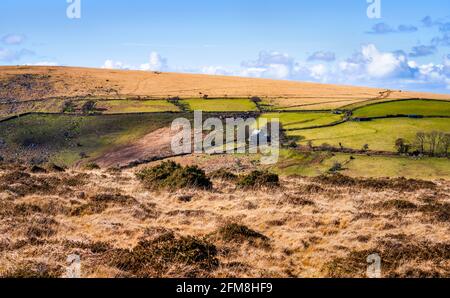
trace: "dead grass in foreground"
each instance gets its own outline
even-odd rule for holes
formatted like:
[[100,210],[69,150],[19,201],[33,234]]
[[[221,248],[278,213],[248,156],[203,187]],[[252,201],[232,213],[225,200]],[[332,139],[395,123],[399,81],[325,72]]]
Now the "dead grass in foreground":
[[58,169],[42,171],[17,165],[3,164],[0,169],[0,275],[4,277],[60,277],[65,275],[67,255],[76,254],[81,256],[82,277],[364,277],[367,266],[366,257],[376,252],[382,257],[382,277],[450,277],[450,183],[443,181],[429,182],[400,179],[356,179],[340,176],[280,179],[280,187],[261,190],[240,188],[230,174],[212,174],[213,189],[150,190],[135,175],[136,170],[112,171],[99,169],[79,171]]

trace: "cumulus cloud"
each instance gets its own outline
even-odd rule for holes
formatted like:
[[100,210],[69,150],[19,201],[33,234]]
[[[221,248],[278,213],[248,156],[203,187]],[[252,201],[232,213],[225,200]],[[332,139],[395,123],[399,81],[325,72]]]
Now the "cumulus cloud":
[[148,63],[141,64],[140,69],[146,71],[164,71],[168,69],[168,66],[167,59],[162,57],[159,53],[155,52],[151,52]]
[[395,29],[389,25],[385,23],[378,23],[374,25],[373,26],[370,32],[369,30],[368,33],[375,34],[384,34],[391,33],[395,32]]
[[106,69],[122,69],[124,70],[132,68],[130,67],[124,63],[120,61],[116,61],[109,59],[107,59],[101,67],[101,68]]
[[428,46],[424,45],[421,45],[413,47],[411,53],[409,53],[409,56],[412,57],[420,57],[432,55],[436,53],[437,49],[436,47],[432,45]]
[[410,76],[410,69],[407,63],[407,59],[404,55],[386,52],[382,52],[377,49],[375,45],[371,44],[362,47],[361,53],[364,59],[363,64],[364,62],[367,72],[370,77],[379,78],[384,78],[404,76]]
[[412,25],[401,25],[398,27],[398,31],[402,33],[406,33],[419,31],[418,30],[418,28]]
[[275,51],[270,52],[268,51],[261,51],[259,55],[257,60],[244,61],[240,64],[244,69],[241,74],[245,76],[264,77],[280,79],[286,79],[292,76],[295,66],[295,59],[287,54]]
[[429,16],[428,16],[423,19],[422,20],[422,24],[426,27],[437,27],[439,28],[439,32],[441,35],[435,37],[431,40],[431,44],[435,46],[450,46],[450,17],[443,18],[441,19],[435,20]]
[[9,45],[17,45],[21,44],[25,41],[25,37],[24,35],[14,34],[10,34],[3,36],[2,39],[1,39],[4,44]]
[[450,33],[446,33],[441,36],[436,37],[432,39],[431,43],[434,45],[439,46],[450,46]]
[[412,89],[424,90],[443,89],[443,88],[450,89],[450,57],[446,56],[441,64],[434,64],[432,63],[421,65],[414,61],[410,61],[402,51],[392,52],[383,52],[377,49],[375,45],[370,44],[362,47],[361,52],[354,55],[357,58],[350,59],[339,64],[340,70],[344,75],[342,77],[348,81],[353,81],[364,84],[375,81],[379,86],[405,86]]
[[[318,63],[314,60],[308,59],[304,62],[298,60],[286,53],[265,51],[261,52],[256,60],[243,61],[240,69],[231,70],[220,67],[208,67],[198,70],[192,70],[192,72],[199,72],[207,74],[215,74],[236,75],[252,77],[259,77],[333,83],[339,83],[376,86],[390,88],[400,88],[430,90],[437,88],[448,88],[450,63],[450,57],[445,57],[445,61],[441,64],[420,65],[408,59],[408,55],[404,51],[386,52],[381,51],[373,44],[362,45],[360,50],[347,59],[330,64]],[[426,50],[418,47],[413,53],[424,54]]]
[[30,63],[25,64],[23,65],[34,66],[58,66],[59,64],[59,63],[51,61],[38,61],[40,62]]
[[427,16],[423,18],[421,22],[422,22],[422,24],[426,27],[431,27],[437,24],[436,23],[431,17],[432,16]]
[[335,53],[332,52],[318,51],[308,57],[308,61],[324,61],[328,62],[335,61],[336,59]]
[[27,49],[15,50],[0,48],[0,61],[11,62],[19,60],[26,56],[30,56],[36,54],[32,51]]
[[400,33],[407,33],[414,32],[418,31],[418,28],[412,25],[400,25],[396,28],[395,28],[391,26],[386,23],[378,23],[374,25],[373,25],[372,29],[366,33],[373,34],[379,34]]
[[[425,90],[429,91],[436,90],[441,91],[446,88],[450,89],[450,55],[445,56],[442,63],[421,65],[409,58],[418,57],[425,54],[434,48],[415,47],[409,55],[403,51],[387,52],[382,51],[373,44],[365,44],[348,59],[330,61],[333,55],[327,52],[316,52],[303,62],[299,61],[289,54],[276,51],[261,51],[255,60],[245,60],[237,67],[228,67],[212,65],[194,68],[168,67],[167,59],[155,52],[151,53],[149,62],[138,66],[129,66],[122,62],[110,60],[105,61],[103,67],[113,69],[136,69],[156,71],[164,70],[169,71],[197,73],[212,75],[228,75],[263,78],[282,79],[328,83],[364,85],[397,89]],[[313,55],[316,59],[309,59]]]

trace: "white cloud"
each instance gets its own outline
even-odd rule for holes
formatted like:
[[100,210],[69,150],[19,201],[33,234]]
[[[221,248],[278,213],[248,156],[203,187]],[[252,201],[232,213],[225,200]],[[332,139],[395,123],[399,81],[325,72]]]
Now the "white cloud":
[[0,61],[3,61],[10,62],[22,59],[24,56],[33,55],[34,55],[34,52],[30,50],[27,49],[15,50],[0,48]]
[[321,81],[325,80],[325,75],[326,75],[328,71],[327,67],[323,64],[318,64],[310,67],[310,73],[311,77],[317,80],[321,80]]
[[33,66],[58,66],[59,64],[60,63],[49,61],[39,61],[41,62],[29,63],[28,63],[24,65]]
[[116,61],[108,59],[104,63],[101,67],[101,68],[106,69],[121,69],[123,70],[129,69],[133,68],[129,66],[120,61]]
[[308,61],[324,61],[329,62],[334,61],[336,60],[336,56],[334,52],[316,51],[318,52],[315,52],[311,55],[308,57]]
[[415,61],[408,59],[408,55],[404,51],[388,52],[383,52],[373,44],[362,45],[360,50],[347,59],[333,62],[329,61],[318,63],[310,59],[300,61],[286,53],[274,51],[261,51],[256,60],[243,61],[239,67],[229,67],[210,65],[195,68],[177,67],[169,67],[166,59],[154,51],[150,55],[149,62],[136,66],[130,66],[120,61],[106,60],[103,67],[113,69],[139,69],[149,71],[170,71],[196,73],[212,75],[228,75],[263,78],[282,79],[328,83],[362,85],[385,88],[398,89],[425,90],[429,91],[450,89],[450,55],[446,56],[441,64],[419,64]]
[[376,78],[384,78],[396,76],[400,75],[404,72],[408,70],[407,58],[404,55],[385,52],[385,53],[379,51],[373,44],[370,44],[362,47],[362,54],[365,60],[367,73],[370,76]]
[[295,59],[287,54],[279,52],[273,51],[272,52],[262,51],[259,55],[258,59],[253,61],[245,61],[241,63],[242,68],[241,75],[245,76],[258,77],[263,77],[279,79],[288,79],[293,75],[295,66]]
[[162,57],[159,53],[155,52],[151,52],[148,63],[141,64],[140,69],[146,71],[164,71],[168,69],[167,59]]
[[2,37],[2,42],[7,45],[18,45],[24,42],[25,40],[25,36],[17,34],[9,34]]

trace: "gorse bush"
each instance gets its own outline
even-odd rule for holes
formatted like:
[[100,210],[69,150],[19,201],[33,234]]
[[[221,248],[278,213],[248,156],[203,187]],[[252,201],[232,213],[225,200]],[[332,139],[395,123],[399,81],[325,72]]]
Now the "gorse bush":
[[238,187],[245,188],[268,187],[278,187],[279,185],[279,176],[276,174],[270,173],[266,171],[253,171],[247,175],[241,176],[239,179],[238,184],[237,182]]
[[205,172],[196,166],[190,166],[184,167],[172,161],[164,162],[157,166],[145,169],[136,174],[138,178],[142,181],[147,188],[152,189],[162,188],[175,189],[186,188],[190,187],[197,188],[208,189],[212,188],[212,183],[206,175]]
[[98,164],[91,162],[93,163],[89,163],[84,166],[85,169],[88,170],[95,170],[100,169],[100,166]]
[[172,161],[167,161],[153,167],[144,169],[136,174],[137,177],[141,180],[145,182],[147,182],[160,183],[164,181],[173,174],[174,171],[181,168],[182,167],[178,164]]
[[220,179],[224,180],[233,181],[237,179],[237,175],[228,171],[225,169],[220,169],[210,173],[209,176],[210,177],[214,179]]

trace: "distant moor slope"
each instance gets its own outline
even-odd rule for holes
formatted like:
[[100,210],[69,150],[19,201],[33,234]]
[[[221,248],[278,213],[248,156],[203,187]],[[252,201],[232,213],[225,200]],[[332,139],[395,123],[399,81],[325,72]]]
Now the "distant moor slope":
[[133,71],[62,67],[0,66],[0,100],[32,100],[49,98],[94,96],[99,97],[141,97],[164,98],[172,96],[179,96],[185,98],[200,98],[205,95],[216,98],[238,98],[256,96],[274,99],[279,97],[283,100],[270,102],[282,106],[291,106],[322,102],[326,103],[340,101],[350,104],[355,101],[381,99],[423,98],[434,99],[450,99],[450,95],[444,95],[358,87],[330,85],[261,79],[221,76]]

